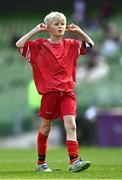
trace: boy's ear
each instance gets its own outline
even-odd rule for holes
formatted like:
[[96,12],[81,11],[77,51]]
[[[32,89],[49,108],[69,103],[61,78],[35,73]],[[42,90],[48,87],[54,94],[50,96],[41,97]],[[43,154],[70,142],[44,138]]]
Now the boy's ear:
[[45,24],[47,26],[47,30],[49,30],[49,25]]
[[48,32],[49,30],[49,26],[48,25],[46,29],[47,29]]

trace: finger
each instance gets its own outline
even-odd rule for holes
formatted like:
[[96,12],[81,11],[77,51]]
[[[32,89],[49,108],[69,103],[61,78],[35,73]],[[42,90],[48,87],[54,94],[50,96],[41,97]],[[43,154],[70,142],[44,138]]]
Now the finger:
[[68,27],[66,28],[68,28],[72,25],[70,24],[66,26]]
[[46,26],[46,24],[42,23],[40,25],[41,28],[45,28]]

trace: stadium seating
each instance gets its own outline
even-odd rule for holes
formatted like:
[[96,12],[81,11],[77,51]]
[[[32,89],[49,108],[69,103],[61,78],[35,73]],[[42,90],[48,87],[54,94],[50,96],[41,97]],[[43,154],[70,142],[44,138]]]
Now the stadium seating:
[[[14,33],[18,35],[24,34],[30,30],[36,25],[40,22],[40,16],[31,14],[32,15],[5,16],[1,17],[0,32],[1,43],[0,44],[0,135],[8,135],[15,132],[14,130],[17,122],[19,122],[20,128],[19,130],[28,130],[32,128],[31,116],[31,112],[28,106],[27,93],[28,82],[32,79],[31,68],[29,64],[20,56],[15,47],[11,45],[13,34]],[[109,64],[110,70],[109,74],[101,80],[92,82],[82,82],[79,90],[76,88],[77,99],[78,101],[78,113],[79,117],[84,110],[91,102],[95,101],[97,106],[106,108],[112,106],[112,107],[116,106],[122,106],[122,88],[121,81],[122,83],[121,68],[119,61],[120,55],[119,53],[117,56],[108,60],[107,63]],[[101,32],[97,32],[92,34],[94,39],[95,37],[96,44],[100,42],[101,36]],[[121,21],[118,20],[117,22],[121,24]],[[122,19],[120,18],[118,17],[114,19]]]

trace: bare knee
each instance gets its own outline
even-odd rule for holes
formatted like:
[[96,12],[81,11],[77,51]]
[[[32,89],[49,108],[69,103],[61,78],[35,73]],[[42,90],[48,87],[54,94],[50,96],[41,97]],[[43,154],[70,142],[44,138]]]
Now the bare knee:
[[74,124],[68,124],[70,125],[66,125],[65,128],[66,132],[75,132],[76,130],[76,125]]
[[48,135],[50,131],[52,126],[52,122],[48,120],[42,120],[40,131],[45,135]]
[[66,132],[75,132],[76,130],[76,125],[75,118],[71,116],[72,117],[68,116],[70,117],[66,117],[64,121],[65,128]]
[[66,132],[66,139],[68,140],[77,141],[76,129],[76,125],[75,116],[65,116],[64,119],[64,124]]
[[48,135],[51,129],[51,126],[41,126],[40,132],[41,131],[44,135]]

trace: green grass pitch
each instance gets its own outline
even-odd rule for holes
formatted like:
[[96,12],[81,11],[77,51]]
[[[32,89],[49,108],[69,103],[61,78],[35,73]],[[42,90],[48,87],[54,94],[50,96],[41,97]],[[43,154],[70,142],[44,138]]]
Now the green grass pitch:
[[49,166],[53,171],[52,173],[43,173],[37,172],[34,170],[37,158],[36,149],[0,149],[0,179],[122,179],[122,148],[100,148],[92,147],[88,148],[82,147],[79,150],[80,154],[83,159],[89,160],[93,163],[92,164],[90,168],[84,171],[76,173],[69,173],[68,170],[68,161],[67,152],[66,148],[61,147],[63,148],[58,148],[48,149],[47,157],[47,161]]

